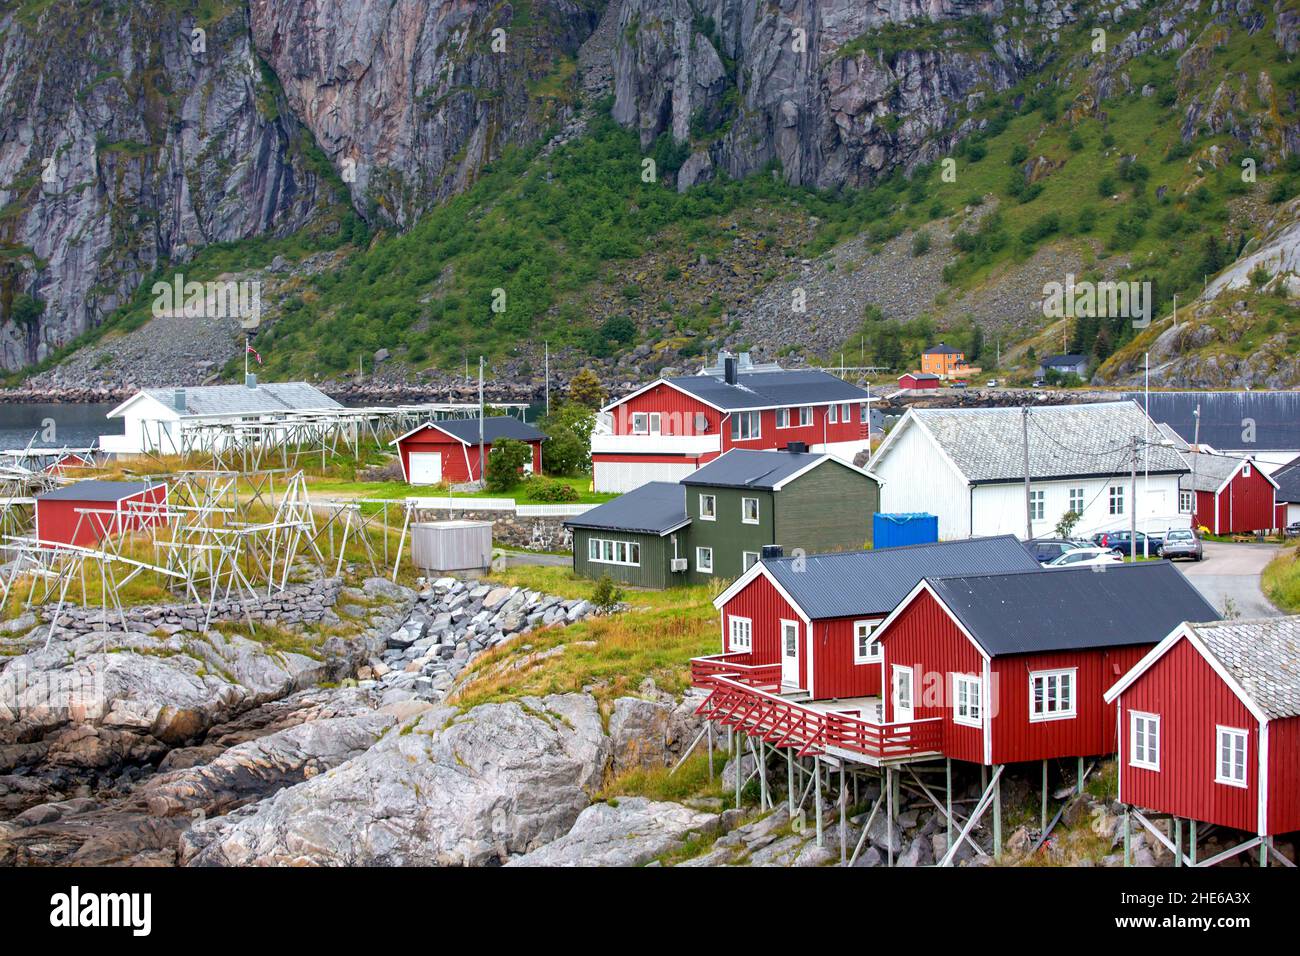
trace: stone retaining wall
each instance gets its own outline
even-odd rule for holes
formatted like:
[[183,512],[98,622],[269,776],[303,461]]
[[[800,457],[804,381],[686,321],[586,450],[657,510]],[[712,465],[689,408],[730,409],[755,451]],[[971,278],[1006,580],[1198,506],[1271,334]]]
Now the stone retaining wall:
[[[256,600],[243,601],[234,599],[215,603],[213,621],[239,621],[245,619],[245,603],[251,620],[283,625],[338,621],[333,609],[337,601],[342,584],[340,578],[329,578],[293,586],[282,592],[259,596]],[[202,628],[206,611],[193,603],[128,607],[124,609],[128,625],[139,625],[141,630],[198,631]],[[65,606],[59,617],[59,629],[85,633],[100,630],[103,611],[98,607],[71,607]],[[41,619],[47,622],[53,618],[55,608],[52,604],[40,608]],[[109,609],[109,626],[120,626],[121,620],[116,611]]]

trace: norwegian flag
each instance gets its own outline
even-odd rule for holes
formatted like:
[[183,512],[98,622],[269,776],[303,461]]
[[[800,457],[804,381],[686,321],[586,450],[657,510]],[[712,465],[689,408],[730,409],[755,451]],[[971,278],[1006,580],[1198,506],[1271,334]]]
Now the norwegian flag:
[[263,364],[262,356],[253,348],[251,344],[247,344],[246,347],[246,352],[253,355],[259,366]]

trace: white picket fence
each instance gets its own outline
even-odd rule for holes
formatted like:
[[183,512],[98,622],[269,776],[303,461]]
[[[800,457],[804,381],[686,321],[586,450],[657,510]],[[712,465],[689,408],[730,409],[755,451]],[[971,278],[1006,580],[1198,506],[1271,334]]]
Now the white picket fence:
[[444,496],[440,497],[414,497],[406,499],[416,508],[429,510],[492,511],[514,512],[521,517],[567,517],[581,514],[596,506],[589,504],[521,504],[512,498],[484,498]]

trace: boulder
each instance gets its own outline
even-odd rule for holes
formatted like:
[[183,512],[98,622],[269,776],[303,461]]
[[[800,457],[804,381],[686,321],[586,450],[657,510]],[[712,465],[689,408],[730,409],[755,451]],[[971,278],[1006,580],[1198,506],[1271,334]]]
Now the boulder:
[[547,845],[509,861],[508,866],[640,866],[672,849],[693,833],[706,834],[716,832],[719,824],[717,815],[700,812],[672,802],[656,802],[643,797],[627,797],[605,803],[593,804],[581,813],[568,833]]

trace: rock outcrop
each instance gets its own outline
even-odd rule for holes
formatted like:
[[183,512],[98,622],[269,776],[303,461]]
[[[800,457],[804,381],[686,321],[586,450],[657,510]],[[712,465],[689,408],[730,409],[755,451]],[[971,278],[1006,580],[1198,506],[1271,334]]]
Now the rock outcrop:
[[641,866],[670,851],[693,835],[701,838],[717,831],[720,822],[717,815],[694,810],[677,803],[652,801],[643,797],[628,797],[605,803],[596,803],[584,810],[567,834],[536,850],[510,860],[507,866]]
[[459,716],[454,709],[439,707],[391,732],[363,755],[258,804],[190,829],[182,840],[182,859],[191,865],[480,865],[502,861],[550,842],[568,832],[601,780],[608,747],[595,700],[588,695],[554,695],[500,704],[485,704]]
[[[247,10],[239,5],[216,5],[216,13],[202,20],[160,0],[146,0],[73,15],[62,5],[9,4],[0,16],[0,210],[0,367],[12,369],[44,359],[49,352],[95,325],[133,295],[142,280],[161,262],[187,260],[200,246],[260,235],[287,235],[313,222],[333,193],[306,161],[295,120],[277,108],[274,82],[260,68],[249,31]],[[24,294],[45,305],[42,314],[13,312]]]

